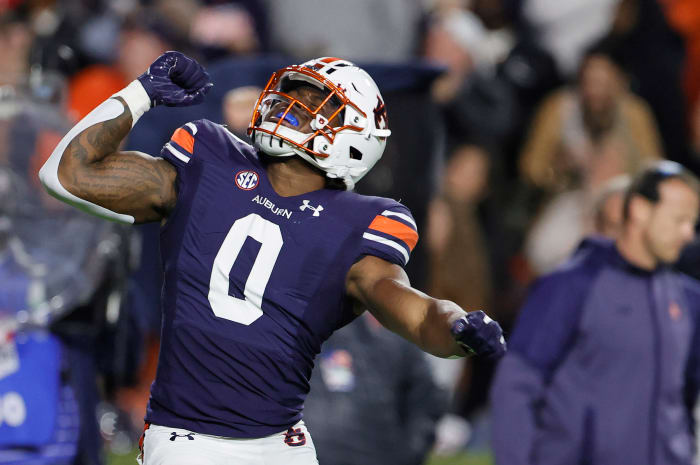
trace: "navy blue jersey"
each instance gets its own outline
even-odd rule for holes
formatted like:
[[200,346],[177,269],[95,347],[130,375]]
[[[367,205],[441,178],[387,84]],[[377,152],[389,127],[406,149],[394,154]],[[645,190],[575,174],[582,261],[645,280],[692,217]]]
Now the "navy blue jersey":
[[162,299],[163,321],[159,363],[146,417],[147,422],[221,436],[247,438],[262,437],[279,432],[300,421],[314,359],[325,339],[353,318],[352,304],[345,293],[345,277],[350,267],[364,255],[373,255],[403,267],[418,238],[415,224],[407,208],[392,200],[327,189],[285,198],[276,194],[254,149],[219,125],[203,120],[179,127],[160,155],[177,167],[178,204],[161,232],[161,250],[165,276]]

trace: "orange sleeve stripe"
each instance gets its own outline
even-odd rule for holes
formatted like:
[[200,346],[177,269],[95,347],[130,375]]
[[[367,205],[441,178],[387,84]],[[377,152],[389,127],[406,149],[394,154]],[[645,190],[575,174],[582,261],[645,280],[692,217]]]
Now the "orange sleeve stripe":
[[411,251],[413,250],[418,240],[418,234],[415,230],[401,222],[391,219],[381,215],[377,215],[369,226],[369,228],[395,237],[406,243]]
[[178,128],[173,134],[171,140],[177,143],[178,145],[191,154],[193,154],[194,146],[194,137],[188,132],[182,128]]

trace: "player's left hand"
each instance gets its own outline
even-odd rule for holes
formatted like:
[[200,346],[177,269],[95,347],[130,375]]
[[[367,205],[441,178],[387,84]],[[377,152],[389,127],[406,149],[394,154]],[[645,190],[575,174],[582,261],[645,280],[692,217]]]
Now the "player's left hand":
[[493,359],[497,359],[503,356],[506,351],[506,345],[501,326],[482,311],[479,310],[468,313],[454,322],[451,329],[454,338],[467,353],[482,356]]
[[138,77],[151,100],[151,107],[159,105],[171,106],[187,106],[201,103],[205,95],[213,85],[210,81],[210,76],[197,61],[179,52],[173,51],[168,51],[156,59],[145,73]]

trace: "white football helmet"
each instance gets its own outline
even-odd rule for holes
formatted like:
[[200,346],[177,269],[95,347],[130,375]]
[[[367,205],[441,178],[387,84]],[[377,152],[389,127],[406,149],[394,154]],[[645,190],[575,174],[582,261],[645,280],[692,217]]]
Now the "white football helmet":
[[[325,172],[328,177],[342,179],[349,191],[375,165],[382,155],[389,134],[387,115],[383,99],[373,79],[362,69],[348,61],[332,57],[325,57],[280,69],[273,74],[259,98],[248,131],[256,148],[271,156],[282,157],[297,155]],[[303,102],[287,93],[301,85],[311,85],[323,92],[323,98],[318,105]]]

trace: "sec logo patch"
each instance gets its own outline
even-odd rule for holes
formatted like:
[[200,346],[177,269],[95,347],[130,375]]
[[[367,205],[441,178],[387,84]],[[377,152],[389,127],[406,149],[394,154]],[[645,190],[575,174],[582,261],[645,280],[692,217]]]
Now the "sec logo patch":
[[259,177],[257,173],[253,171],[245,170],[243,171],[239,171],[235,176],[235,182],[238,188],[245,190],[251,190],[258,186],[259,181]]

